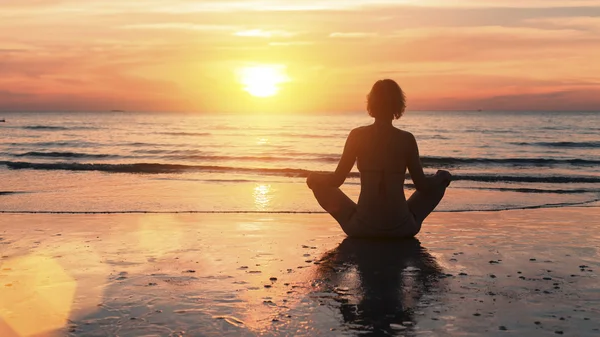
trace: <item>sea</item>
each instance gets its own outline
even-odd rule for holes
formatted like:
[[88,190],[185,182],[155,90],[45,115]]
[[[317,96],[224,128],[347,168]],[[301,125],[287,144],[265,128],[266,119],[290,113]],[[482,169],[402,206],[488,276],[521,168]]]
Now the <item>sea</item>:
[[[54,113],[0,113],[0,149],[0,212],[35,213],[317,213],[322,211],[304,182],[310,171],[334,171],[351,128],[373,123],[365,112],[329,114],[200,114],[116,112],[96,113],[58,112]],[[449,170],[455,179],[436,212],[470,212],[574,206],[589,207],[600,200],[600,112],[548,112],[408,111],[394,126],[414,134],[417,139],[425,172],[432,175],[439,169]],[[356,201],[360,191],[359,174],[355,167],[341,189]],[[406,195],[413,193],[411,181],[407,178]]]

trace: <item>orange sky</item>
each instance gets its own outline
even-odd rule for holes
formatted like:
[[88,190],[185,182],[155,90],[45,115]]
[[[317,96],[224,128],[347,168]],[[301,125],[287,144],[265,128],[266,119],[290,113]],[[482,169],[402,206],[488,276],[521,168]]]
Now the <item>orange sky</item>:
[[[398,81],[408,94],[409,109],[600,110],[600,0],[524,0],[289,0],[195,0],[124,0],[118,1],[82,0],[0,0],[0,110],[79,110],[92,111],[118,109],[147,111],[248,112],[256,111],[313,112],[364,110],[365,95],[374,81],[381,78],[392,78]],[[285,69],[290,81],[282,84],[279,95],[269,98],[251,97],[243,88],[235,74],[246,65],[276,65]]]

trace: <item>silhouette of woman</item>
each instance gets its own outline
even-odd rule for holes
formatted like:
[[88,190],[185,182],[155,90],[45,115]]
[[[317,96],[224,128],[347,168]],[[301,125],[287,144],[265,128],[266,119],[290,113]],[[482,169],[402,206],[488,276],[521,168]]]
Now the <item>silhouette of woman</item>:
[[[449,172],[440,170],[434,176],[426,177],[423,171],[415,138],[411,133],[395,128],[392,122],[402,116],[406,107],[405,94],[395,81],[388,79],[376,82],[368,96],[367,111],[376,120],[373,124],[353,129],[347,138],[341,159],[334,173],[311,173],[307,179],[307,184],[322,207],[334,217],[348,236],[357,237],[404,238],[412,237],[418,234],[424,220],[435,208],[441,200],[452,178]],[[339,189],[356,162],[360,173],[361,190],[357,205]],[[405,174],[407,168],[417,190],[407,201],[404,192]]]

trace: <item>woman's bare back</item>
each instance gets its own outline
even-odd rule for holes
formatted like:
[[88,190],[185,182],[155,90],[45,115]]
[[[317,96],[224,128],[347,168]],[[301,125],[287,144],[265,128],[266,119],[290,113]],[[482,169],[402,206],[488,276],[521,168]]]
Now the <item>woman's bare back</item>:
[[357,164],[361,179],[361,190],[357,206],[356,220],[367,223],[374,229],[384,231],[397,230],[404,227],[409,231],[416,229],[416,224],[407,204],[404,192],[404,184],[407,165],[408,153],[410,153],[410,133],[398,129],[390,125],[380,125],[375,124],[355,129],[354,134],[356,138],[353,142],[356,146]]

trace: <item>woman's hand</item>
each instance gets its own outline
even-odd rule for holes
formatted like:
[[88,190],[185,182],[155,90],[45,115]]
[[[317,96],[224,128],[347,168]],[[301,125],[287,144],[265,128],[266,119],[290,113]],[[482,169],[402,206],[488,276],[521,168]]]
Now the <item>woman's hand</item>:
[[435,176],[436,176],[442,181],[445,186],[449,186],[452,180],[452,176],[451,173],[445,170],[438,170]]

